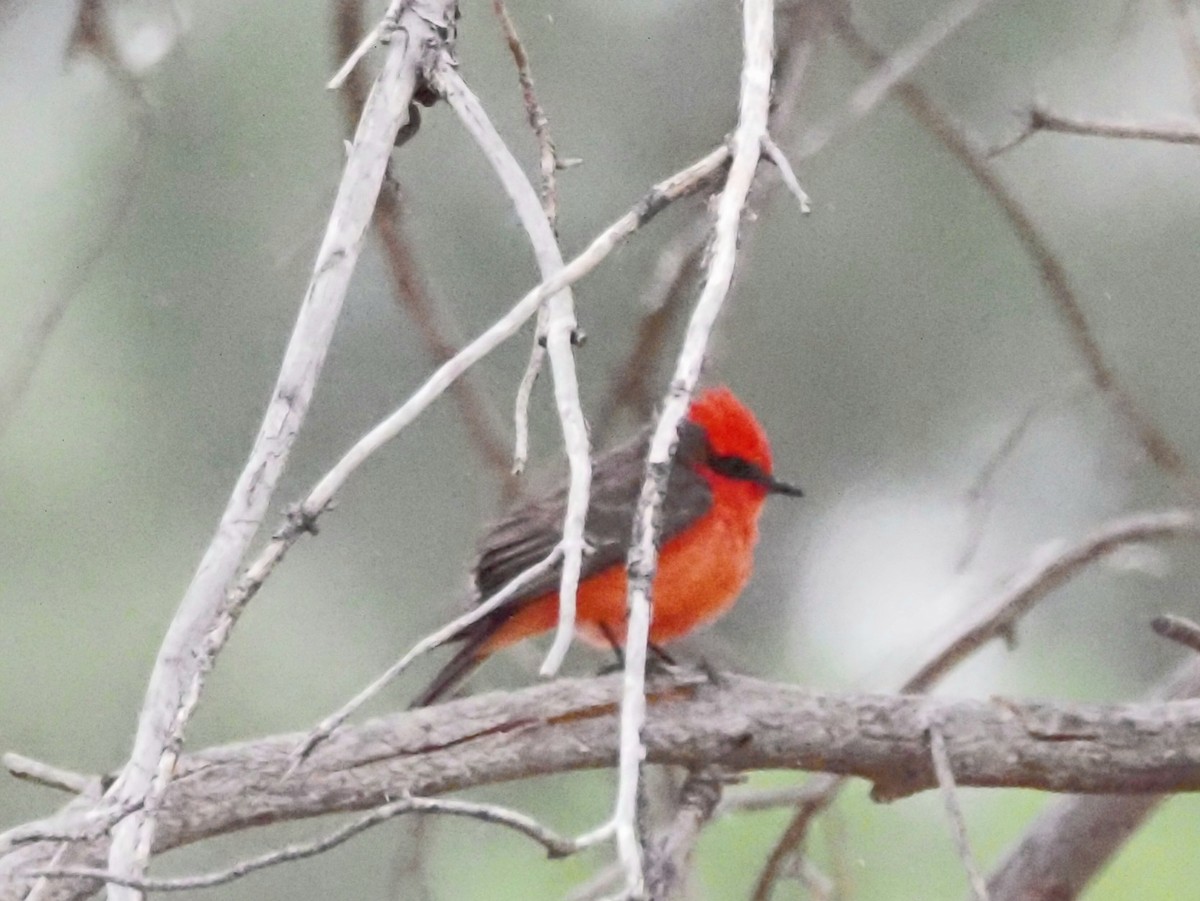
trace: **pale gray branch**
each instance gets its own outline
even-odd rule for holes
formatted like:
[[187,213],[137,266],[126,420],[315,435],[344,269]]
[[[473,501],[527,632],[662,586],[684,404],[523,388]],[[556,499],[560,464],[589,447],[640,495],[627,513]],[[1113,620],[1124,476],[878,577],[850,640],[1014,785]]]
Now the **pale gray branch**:
[[[154,840],[155,816],[159,800],[171,778],[188,719],[199,699],[202,683],[222,644],[209,640],[214,632],[222,631],[226,593],[261,523],[310,403],[375,204],[395,136],[408,117],[409,104],[433,53],[452,32],[454,0],[423,0],[402,12],[381,72],[372,88],[350,153],[300,312],[257,438],[216,530],[165,636],[149,681],[130,758],[112,791],[119,803],[131,802],[142,805],[115,828],[108,868],[121,876],[141,878]],[[113,901],[139,898],[137,891],[112,889]]]
[[[875,69],[855,91],[841,111],[824,124],[810,129],[798,154],[799,159],[808,159],[820,152],[836,135],[852,127],[867,116],[899,85],[903,84],[914,72],[939,47],[994,0],[958,0],[925,24],[920,33],[904,46],[886,57],[881,56],[875,63]],[[846,11],[840,8],[836,11],[838,16],[847,15]]]
[[75,794],[99,798],[101,792],[101,778],[96,775],[86,775],[65,769],[12,752],[6,752],[2,758],[3,766],[16,778]]
[[[554,382],[554,394],[569,466],[569,481],[560,548],[562,557],[558,623],[555,638],[541,670],[542,676],[556,675],[574,638],[576,597],[586,543],[583,536],[591,486],[590,442],[580,399],[573,349],[578,333],[572,291],[566,286],[547,296],[544,309],[546,350]],[[530,240],[543,280],[561,274],[565,265],[552,224],[535,189],[490,120],[479,100],[463,81],[448,56],[441,57],[436,72],[437,85],[495,171]]]
[[372,827],[404,814],[411,813],[452,815],[507,827],[542,845],[552,858],[568,856],[576,850],[572,842],[552,832],[528,816],[496,806],[461,801],[420,798],[407,798],[385,804],[317,840],[296,843],[241,861],[230,867],[210,873],[165,879],[134,879],[117,875],[101,869],[82,867],[48,868],[31,870],[22,875],[44,878],[80,878],[105,882],[145,891],[164,892],[200,889],[224,885],[265,868],[318,855],[339,846]]
[[930,751],[936,776],[942,795],[957,852],[967,874],[974,901],[989,901],[988,890],[971,850],[964,816],[958,798],[956,781],[944,738],[938,726],[934,725],[929,729]]
[[750,191],[768,136],[770,93],[774,59],[774,0],[743,0],[743,62],[740,85],[738,123],[732,137],[732,157],[728,178],[717,200],[714,233],[705,282],[689,320],[670,386],[651,437],[644,477],[636,508],[627,568],[628,606],[620,732],[621,746],[616,806],[609,827],[615,836],[619,855],[626,874],[626,893],[639,897],[644,887],[643,861],[635,821],[640,769],[645,753],[641,735],[645,714],[645,669],[651,617],[653,580],[657,568],[659,520],[680,428],[700,375],[712,332],[728,295],[738,257],[738,234]]

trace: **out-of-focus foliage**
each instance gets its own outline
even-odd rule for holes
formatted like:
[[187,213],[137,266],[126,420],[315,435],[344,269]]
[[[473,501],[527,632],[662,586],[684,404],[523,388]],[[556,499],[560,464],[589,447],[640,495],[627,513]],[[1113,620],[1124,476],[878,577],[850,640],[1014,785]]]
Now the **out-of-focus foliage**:
[[[63,0],[9,0],[0,13],[0,373],[14,357],[23,328],[82,278],[0,446],[0,745],[84,771],[108,770],[124,760],[151,660],[250,444],[309,272],[342,159],[343,111],[323,84],[335,67],[331,2],[180,4],[131,6],[126,40],[143,66],[144,112],[94,59],[63,60],[75,6]],[[937,142],[889,103],[800,169],[815,210],[805,219],[785,196],[764,211],[711,367],[759,410],[774,440],[778,471],[804,485],[808,498],[767,510],[757,578],[735,611],[694,647],[733,668],[825,688],[887,687],[936,633],[1052,539],[1077,536],[1108,516],[1174,500],[1103,401],[1071,390],[1082,368],[1028,260],[992,203]],[[352,480],[317,539],[300,544],[250,608],[216,671],[189,740],[194,745],[304,727],[339,703],[457,607],[475,532],[496,509],[497,483],[472,450],[454,404],[444,400]],[[708,150],[733,126],[740,50],[736,3],[529,0],[513,5],[560,151],[585,163],[561,175],[561,236],[570,255],[660,178]],[[1039,135],[997,162],[1070,271],[1103,346],[1138,400],[1198,463],[1200,175],[1195,149]],[[1190,116],[1186,73],[1165,4],[1022,2],[995,5],[937,51],[918,76],[934,97],[984,141],[1003,142],[1035,95],[1065,112],[1149,120]],[[1016,652],[991,647],[949,681],[946,691],[1116,700],[1136,697],[1179,656],[1145,628],[1154,612],[1197,613],[1195,550],[1177,546],[1147,565],[1101,568],[1061,590],[1023,626]],[[395,159],[422,265],[460,338],[476,334],[537,280],[529,249],[492,178],[448,112],[435,108]],[[364,256],[312,411],[276,502],[273,518],[432,369],[416,328],[398,308],[374,247]],[[814,856],[827,870],[844,872],[856,899],[959,898],[965,886],[936,797],[874,807],[857,787],[816,835]],[[547,863],[536,849],[479,824],[436,824],[427,872],[436,898],[555,898],[587,875],[592,860]],[[686,218],[671,210],[577,289],[580,317],[590,339],[578,358],[586,405],[595,412],[630,345],[657,251]],[[402,860],[411,833],[395,824],[324,857],[257,876],[204,898],[419,898]],[[1089,894],[1093,899],[1178,899],[1200,878],[1193,848],[1197,802],[1179,798],[1144,831]],[[532,168],[535,157],[511,63],[486,3],[465,3],[459,54],[463,73]],[[701,844],[698,898],[742,898],[784,818],[759,814],[719,823]],[[608,810],[609,777],[593,773],[481,793],[525,808],[564,832],[591,826]],[[1034,794],[966,793],[970,833],[985,864],[997,857],[1044,801]],[[979,552],[958,572],[968,533],[967,487],[1025,410],[1053,399],[998,476]],[[833,42],[815,57],[803,123],[835,113],[863,74]],[[885,49],[902,45],[941,5],[931,0],[855,3],[858,22]],[[194,871],[326,826],[310,823],[208,843],[165,859],[158,870]],[[476,381],[506,419],[528,349],[527,334],[482,364]],[[46,812],[59,798],[0,779],[3,826]],[[548,468],[560,453],[546,384],[535,393],[533,456]],[[482,670],[479,684],[531,679],[519,653]],[[399,706],[422,676],[388,695]]]

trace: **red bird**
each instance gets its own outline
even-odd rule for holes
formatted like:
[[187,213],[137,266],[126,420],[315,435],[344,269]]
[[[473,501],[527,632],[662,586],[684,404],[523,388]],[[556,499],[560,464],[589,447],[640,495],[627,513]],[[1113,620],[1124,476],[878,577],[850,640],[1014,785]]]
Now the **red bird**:
[[[717,618],[732,605],[751,575],[759,514],[768,493],[801,496],[800,489],[774,479],[768,438],[751,411],[724,386],[705,390],[694,399],[683,425],[662,511],[659,564],[654,582],[650,642],[656,647],[670,642]],[[584,535],[594,551],[584,558],[577,598],[577,626],[581,637],[598,646],[623,646],[627,611],[625,562],[632,535],[633,514],[644,476],[651,429],[647,429],[628,443],[606,452],[594,461],[592,489]],[[494,652],[557,626],[559,569],[544,574],[483,619],[463,629],[453,640],[463,645],[413,705],[425,706],[448,692]],[[519,574],[548,555],[560,539],[566,501],[566,486],[546,496],[522,503],[492,527],[484,539],[473,571],[477,602],[483,602]]]

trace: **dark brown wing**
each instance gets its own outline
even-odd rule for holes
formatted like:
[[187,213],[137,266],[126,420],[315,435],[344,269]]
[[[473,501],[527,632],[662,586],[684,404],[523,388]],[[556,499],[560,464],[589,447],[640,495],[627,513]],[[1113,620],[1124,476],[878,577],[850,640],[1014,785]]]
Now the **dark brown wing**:
[[[626,560],[637,497],[643,480],[650,433],[649,429],[595,459],[585,536],[593,552],[584,557],[581,580]],[[519,506],[494,525],[482,541],[473,574],[480,602],[548,555],[560,539],[567,491],[565,484],[551,494]],[[661,541],[667,541],[709,510],[713,501],[708,483],[684,463],[703,453],[705,438],[701,429],[685,421],[676,461],[671,473],[663,515]],[[561,576],[561,567],[555,567],[525,587],[506,608],[513,609],[556,588]]]
[[[595,462],[585,537],[594,551],[583,559],[581,580],[624,561],[631,536],[634,510],[643,478],[650,433],[648,429],[625,444],[603,454]],[[482,540],[474,572],[478,603],[483,601],[549,554],[560,538],[567,490],[565,485],[545,497],[522,504],[496,523]],[[460,632],[450,642],[463,642],[457,652],[413,702],[412,707],[426,706],[452,690],[484,660],[486,643],[495,630],[524,604],[558,588],[561,566],[540,576],[490,614]],[[713,498],[708,483],[686,464],[707,454],[707,442],[703,430],[685,420],[664,506],[660,542],[671,539],[711,508]]]

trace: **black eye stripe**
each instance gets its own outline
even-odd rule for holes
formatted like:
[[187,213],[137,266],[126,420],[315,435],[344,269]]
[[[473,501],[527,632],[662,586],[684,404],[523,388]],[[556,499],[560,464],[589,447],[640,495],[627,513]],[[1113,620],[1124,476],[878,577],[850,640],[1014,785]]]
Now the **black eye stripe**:
[[769,493],[795,497],[804,496],[800,488],[778,480],[757,464],[735,455],[710,455],[704,461],[709,469],[724,477],[759,485]]
[[757,465],[741,457],[730,455],[728,456],[712,456],[707,461],[708,466],[716,473],[730,478],[764,484],[771,478]]

